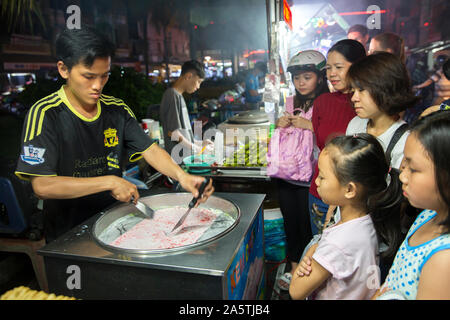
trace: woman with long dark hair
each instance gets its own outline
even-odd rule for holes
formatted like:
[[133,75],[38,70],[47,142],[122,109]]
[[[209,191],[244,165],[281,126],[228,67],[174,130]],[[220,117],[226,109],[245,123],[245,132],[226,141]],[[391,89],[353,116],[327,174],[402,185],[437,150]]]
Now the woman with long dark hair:
[[[366,51],[362,44],[355,40],[345,39],[338,42],[331,47],[327,54],[326,75],[335,92],[322,94],[314,102],[314,108],[312,118],[312,124],[318,148],[322,150],[328,141],[337,136],[345,134],[347,126],[350,121],[356,114],[353,108],[350,100],[351,96],[346,80],[346,75],[348,70],[352,64],[366,56]],[[318,167],[316,166],[309,191],[309,207],[311,228],[313,236],[320,233],[323,228],[328,207],[321,199],[317,191],[315,180],[318,174]]]

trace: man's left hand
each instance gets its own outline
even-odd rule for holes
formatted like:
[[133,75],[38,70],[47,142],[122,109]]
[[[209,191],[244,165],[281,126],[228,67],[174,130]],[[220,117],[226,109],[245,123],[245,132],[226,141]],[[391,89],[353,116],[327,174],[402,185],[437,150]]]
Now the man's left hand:
[[[192,175],[185,173],[179,180],[180,185],[187,191],[192,193],[194,197],[197,197],[199,193],[198,189],[199,189],[201,184],[204,180],[206,178],[199,176]],[[212,178],[207,186],[206,186],[201,198],[199,200],[196,206],[198,206],[198,204],[206,202],[209,196],[211,196],[214,191],[214,188],[212,184]]]

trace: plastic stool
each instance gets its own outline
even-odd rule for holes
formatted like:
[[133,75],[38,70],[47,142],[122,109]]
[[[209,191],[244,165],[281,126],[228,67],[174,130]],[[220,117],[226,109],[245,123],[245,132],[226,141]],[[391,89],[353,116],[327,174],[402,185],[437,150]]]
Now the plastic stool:
[[46,244],[44,238],[38,241],[34,241],[26,239],[0,238],[0,251],[4,252],[8,252],[23,253],[27,254],[31,260],[35,275],[40,287],[42,291],[48,292],[48,284],[45,272],[44,258],[37,254],[37,250],[38,250]]

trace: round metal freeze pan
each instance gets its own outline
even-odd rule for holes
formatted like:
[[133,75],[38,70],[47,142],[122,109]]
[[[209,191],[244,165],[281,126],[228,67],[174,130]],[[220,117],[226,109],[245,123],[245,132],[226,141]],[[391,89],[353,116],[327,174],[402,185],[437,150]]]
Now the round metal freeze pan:
[[[137,216],[142,215],[141,220],[145,219],[144,215],[140,214],[133,205],[126,203],[120,204],[106,211],[95,223],[93,229],[93,239],[103,247],[110,251],[123,254],[146,255],[164,255],[184,252],[214,241],[220,238],[232,230],[239,222],[241,214],[239,207],[231,201],[215,196],[210,196],[206,202],[199,205],[200,208],[213,209],[218,209],[229,215],[234,221],[230,226],[211,237],[204,238],[203,236],[195,243],[188,245],[165,249],[140,249],[122,248],[114,246],[102,240],[102,233],[112,224],[118,220],[132,213],[136,213]],[[186,206],[192,200],[192,193],[169,193],[143,197],[139,200],[155,210],[163,207],[178,206]]]

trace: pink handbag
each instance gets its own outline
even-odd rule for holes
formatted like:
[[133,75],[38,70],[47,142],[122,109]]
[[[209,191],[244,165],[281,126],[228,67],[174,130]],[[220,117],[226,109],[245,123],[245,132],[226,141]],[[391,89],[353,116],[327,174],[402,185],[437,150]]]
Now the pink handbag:
[[[267,175],[287,180],[292,180],[306,182],[310,182],[311,178],[313,174],[316,161],[314,154],[314,135],[310,130],[302,129],[291,126],[284,128],[276,128],[269,143],[267,157]],[[312,108],[305,114],[302,110],[301,116],[307,119],[311,119],[312,112]]]

